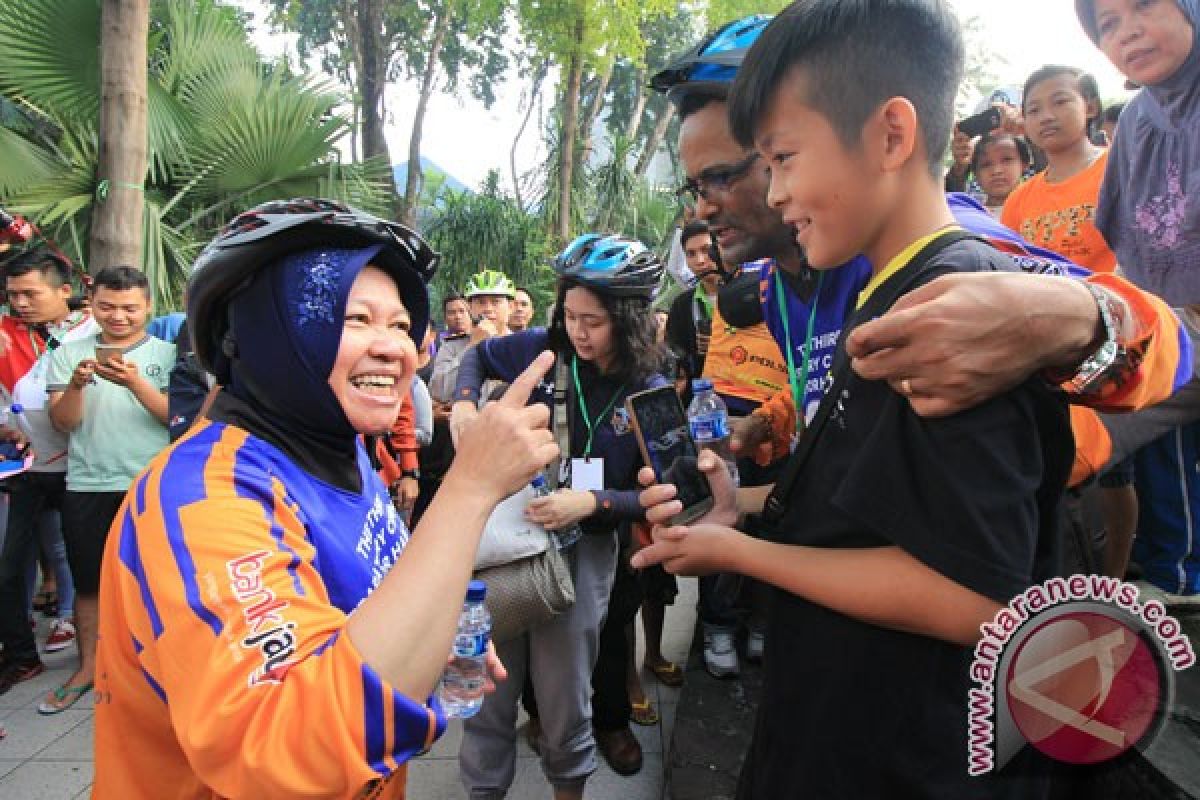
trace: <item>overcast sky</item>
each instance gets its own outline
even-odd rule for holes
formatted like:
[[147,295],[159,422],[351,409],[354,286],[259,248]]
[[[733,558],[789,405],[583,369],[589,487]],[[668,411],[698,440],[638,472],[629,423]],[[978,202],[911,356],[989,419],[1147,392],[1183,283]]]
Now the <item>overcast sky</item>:
[[[1022,84],[1026,76],[1043,64],[1054,63],[1078,66],[1095,74],[1106,99],[1124,97],[1123,79],[1087,38],[1077,20],[1072,0],[949,0],[963,17],[978,16],[995,50],[1008,61],[996,67],[1002,84]],[[496,104],[490,111],[472,101],[435,93],[426,116],[422,153],[469,186],[477,186],[489,169],[499,168],[507,183],[509,150],[520,123],[518,106],[524,86],[513,78],[500,90]],[[416,82],[400,82],[389,87],[386,102],[391,117],[386,131],[393,162],[406,162],[411,123],[408,115],[416,104]],[[266,56],[274,56],[293,48],[293,37],[269,33],[262,0],[234,0],[240,6],[255,13],[255,41]],[[531,123],[518,152],[518,169],[528,170],[540,161],[539,138]]]

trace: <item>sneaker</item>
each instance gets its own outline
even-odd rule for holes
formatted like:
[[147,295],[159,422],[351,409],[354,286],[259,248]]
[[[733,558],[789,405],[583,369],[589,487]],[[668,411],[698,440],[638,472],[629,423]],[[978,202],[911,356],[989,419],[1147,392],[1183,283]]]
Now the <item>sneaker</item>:
[[739,664],[734,639],[734,633],[731,629],[705,626],[704,631],[704,656],[705,668],[713,677],[720,678],[735,676],[739,675]]
[[746,659],[754,663],[759,663],[762,661],[765,644],[765,632],[759,629],[750,629],[748,632],[746,646]]
[[53,628],[46,641],[44,649],[47,653],[57,652],[66,648],[74,642],[76,637],[76,630],[71,620],[65,618],[56,620]]
[[17,684],[32,679],[45,671],[46,667],[40,660],[36,659],[11,663],[6,663],[0,671],[0,695],[6,693]]

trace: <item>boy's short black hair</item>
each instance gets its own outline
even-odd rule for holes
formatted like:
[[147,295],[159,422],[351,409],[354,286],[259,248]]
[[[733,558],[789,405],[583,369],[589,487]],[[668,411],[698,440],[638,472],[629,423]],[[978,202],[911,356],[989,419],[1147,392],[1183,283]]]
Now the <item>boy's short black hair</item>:
[[693,220],[685,225],[681,232],[680,241],[681,245],[685,245],[688,240],[696,236],[701,235],[710,236],[709,225],[703,220]]
[[457,301],[467,302],[466,298],[459,292],[451,290],[445,294],[442,301],[443,313],[444,314],[447,306],[452,302]]
[[1126,105],[1126,102],[1117,102],[1104,108],[1101,114],[1101,123],[1117,123]]
[[779,89],[797,67],[805,69],[805,103],[825,115],[845,146],[857,148],[866,121],[889,97],[906,97],[915,107],[930,171],[937,175],[954,126],[954,102],[964,71],[964,50],[959,22],[943,0],[798,0],[778,15],[766,28],[747,53],[730,92],[729,108],[732,133],[741,144],[752,147],[757,127]]
[[19,277],[34,272],[40,272],[48,285],[59,286],[70,283],[70,278],[72,271],[71,264],[62,256],[46,248],[38,248],[23,252],[6,261],[3,268],[3,277],[6,283],[8,278]]
[[104,268],[97,272],[93,279],[92,293],[99,289],[103,288],[115,291],[123,291],[133,289],[140,289],[149,296],[149,282],[146,276],[142,271],[130,266],[114,266]]

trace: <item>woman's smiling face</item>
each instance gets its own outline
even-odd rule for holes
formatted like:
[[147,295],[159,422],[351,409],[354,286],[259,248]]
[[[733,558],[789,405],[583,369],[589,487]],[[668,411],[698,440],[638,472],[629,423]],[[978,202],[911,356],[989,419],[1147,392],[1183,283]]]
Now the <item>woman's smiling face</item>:
[[410,316],[403,304],[395,281],[381,269],[368,265],[356,277],[347,300],[340,346],[328,382],[352,427],[359,433],[378,434],[389,430],[394,424],[416,368],[417,355],[415,346],[409,335]]

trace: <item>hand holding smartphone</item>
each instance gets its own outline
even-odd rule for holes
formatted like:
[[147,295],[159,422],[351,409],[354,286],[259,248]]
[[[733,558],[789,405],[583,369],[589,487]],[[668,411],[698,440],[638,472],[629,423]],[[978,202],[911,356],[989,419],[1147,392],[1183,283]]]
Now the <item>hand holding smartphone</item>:
[[699,469],[697,463],[698,452],[690,433],[688,422],[677,394],[671,386],[665,386],[628,396],[626,404],[644,461],[654,472],[657,482],[674,484],[678,498],[684,509],[670,520],[672,525],[687,524],[711,510],[714,502],[707,478]]
[[125,350],[124,346],[115,345],[97,344],[95,348],[97,363],[109,366],[116,360],[121,358]]

